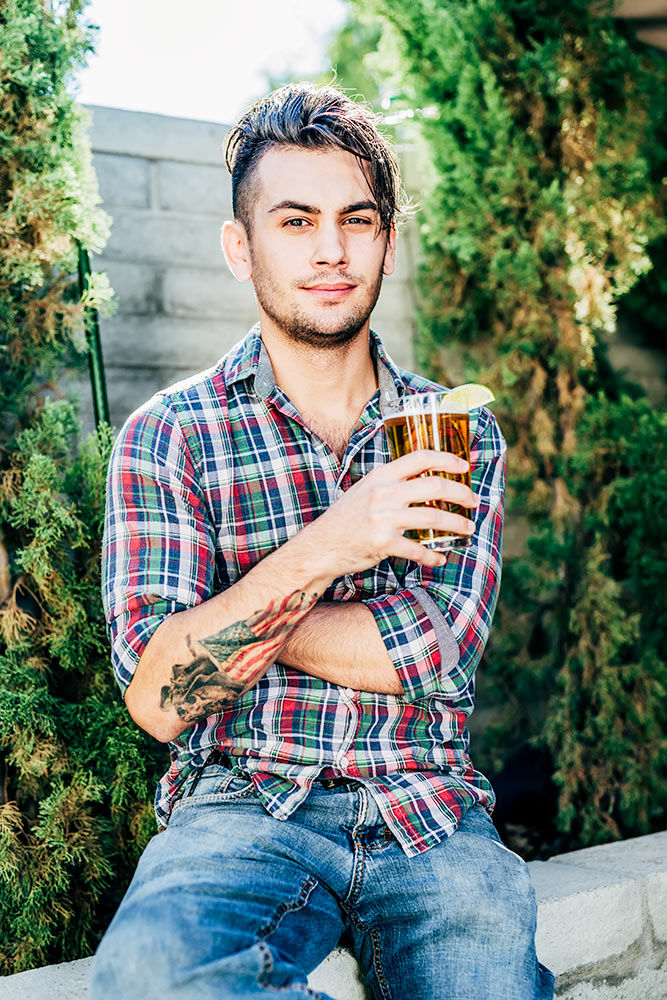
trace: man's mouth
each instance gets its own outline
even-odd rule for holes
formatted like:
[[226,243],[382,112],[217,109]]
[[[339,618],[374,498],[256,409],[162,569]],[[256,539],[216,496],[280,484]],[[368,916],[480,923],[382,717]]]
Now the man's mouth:
[[343,297],[354,289],[356,285],[349,283],[329,283],[324,282],[309,286],[302,286],[304,290],[309,292],[319,297],[325,297],[336,298]]

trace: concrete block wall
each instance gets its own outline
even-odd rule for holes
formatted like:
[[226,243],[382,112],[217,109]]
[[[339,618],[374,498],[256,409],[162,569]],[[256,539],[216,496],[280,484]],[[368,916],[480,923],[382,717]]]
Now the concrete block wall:
[[[569,853],[528,864],[538,899],[537,953],[541,961],[555,973],[558,1000],[667,1000],[667,831],[630,840]],[[92,957],[78,961],[25,972],[0,980],[0,1000],[39,1000],[47,995],[51,1000],[87,1000]],[[336,1000],[370,1000],[362,987],[356,962],[350,953],[337,948],[308,978],[309,987]]]
[[[116,315],[100,324],[112,422],[118,429],[129,413],[158,389],[215,363],[256,322],[257,312],[251,284],[238,282],[228,271],[220,245],[221,223],[232,217],[230,177],[223,163],[222,146],[228,126],[95,106],[91,106],[93,159],[104,207],[113,218],[111,236],[102,256],[93,259],[93,270],[107,272],[119,303]],[[401,234],[396,274],[386,279],[372,320],[397,363],[412,367],[414,232]],[[82,412],[88,430],[93,426],[87,386],[82,386]]]

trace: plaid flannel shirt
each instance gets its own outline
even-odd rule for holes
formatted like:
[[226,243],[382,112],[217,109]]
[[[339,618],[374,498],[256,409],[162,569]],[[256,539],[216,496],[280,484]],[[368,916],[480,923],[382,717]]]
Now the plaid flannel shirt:
[[[363,601],[371,611],[404,689],[399,696],[347,689],[276,662],[259,682],[220,713],[196,722],[169,744],[171,765],[157,787],[155,806],[158,823],[164,827],[186,781],[215,747],[226,751],[251,778],[260,800],[273,816],[286,820],[308,794],[313,780],[321,774],[349,775],[366,786],[407,855],[419,854],[453,832],[465,811],[478,802],[490,810],[495,799],[489,781],[469,761],[466,720],[474,705],[474,674],[486,644],[499,592],[506,446],[494,417],[486,407],[471,412],[471,483],[479,498],[472,547],[448,553],[446,566],[431,569],[405,560],[385,559],[373,568],[336,579],[323,596],[323,601]],[[103,598],[115,677],[124,694],[151,634],[168,615],[194,606],[227,588],[326,509],[344,490],[390,456],[381,418],[381,400],[439,387],[394,365],[374,332],[369,338],[380,385],[354,428],[342,463],[307,426],[276,382],[257,326],[214,367],[156,394],[128,418],[114,445],[109,470],[102,562]]]

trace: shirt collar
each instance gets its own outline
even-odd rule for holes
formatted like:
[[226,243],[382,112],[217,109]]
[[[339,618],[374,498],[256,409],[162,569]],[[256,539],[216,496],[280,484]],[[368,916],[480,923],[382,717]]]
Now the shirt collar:
[[[228,355],[223,365],[225,383],[229,385],[246,378],[254,378],[254,391],[261,400],[266,400],[277,385],[269,357],[261,338],[259,322],[257,323],[240,343]],[[370,344],[371,352],[377,364],[379,393],[381,406],[393,403],[407,391],[407,384],[400,370],[395,364],[387,352],[380,338],[374,331],[370,330]]]

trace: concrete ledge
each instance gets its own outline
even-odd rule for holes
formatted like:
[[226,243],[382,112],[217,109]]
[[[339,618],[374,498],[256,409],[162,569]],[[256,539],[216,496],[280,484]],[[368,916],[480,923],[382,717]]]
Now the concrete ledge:
[[[665,1000],[667,996],[667,832],[561,855],[546,862],[530,862],[529,867],[539,902],[537,949],[540,960],[557,974],[557,996],[563,1000]],[[86,1000],[92,957],[78,961],[37,969],[0,979],[0,1000],[36,1000],[48,995],[49,1000]],[[337,948],[308,978],[311,989],[325,993],[335,1000],[367,1000],[354,958],[346,951]]]

